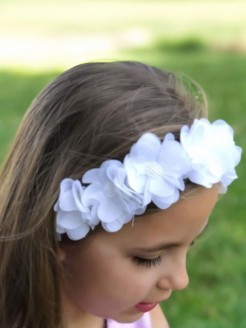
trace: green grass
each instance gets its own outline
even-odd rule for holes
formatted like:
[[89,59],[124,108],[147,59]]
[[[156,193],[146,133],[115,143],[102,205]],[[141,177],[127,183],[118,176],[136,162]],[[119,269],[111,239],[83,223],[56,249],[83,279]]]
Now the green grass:
[[47,83],[58,74],[58,72],[38,74],[39,75],[26,74],[21,72],[0,70],[0,162],[2,162],[5,156],[23,115],[33,99],[44,85]]

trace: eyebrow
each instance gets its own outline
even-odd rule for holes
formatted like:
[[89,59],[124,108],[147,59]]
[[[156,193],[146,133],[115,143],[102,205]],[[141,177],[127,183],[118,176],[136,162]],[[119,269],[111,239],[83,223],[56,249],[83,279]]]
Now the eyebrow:
[[[171,242],[169,243],[164,243],[154,246],[150,248],[136,248],[136,251],[145,252],[150,252],[148,253],[156,252],[162,250],[166,250],[166,249],[178,247],[182,245],[182,243],[180,242]],[[203,235],[206,230],[208,226],[208,222],[199,234],[198,234],[194,240],[194,241]]]

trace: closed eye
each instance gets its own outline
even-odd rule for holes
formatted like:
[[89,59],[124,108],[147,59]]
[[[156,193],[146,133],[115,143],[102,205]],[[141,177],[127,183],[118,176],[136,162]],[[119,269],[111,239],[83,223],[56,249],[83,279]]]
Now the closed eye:
[[150,259],[139,257],[133,257],[133,261],[138,265],[141,265],[146,267],[149,268],[153,266],[156,267],[158,264],[159,266],[161,262],[161,258],[160,256],[152,259]]

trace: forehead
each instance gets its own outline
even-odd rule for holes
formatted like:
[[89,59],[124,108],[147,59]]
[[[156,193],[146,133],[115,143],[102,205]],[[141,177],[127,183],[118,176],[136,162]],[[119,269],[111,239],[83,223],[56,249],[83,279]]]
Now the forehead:
[[203,229],[206,225],[210,214],[217,200],[217,188],[205,189],[201,188],[191,193],[166,210],[161,210],[154,213],[137,217],[131,222],[126,225],[119,231],[115,233],[109,233],[102,231],[102,235],[100,234],[103,240],[107,240],[112,243],[132,246],[149,245],[167,240],[180,242],[194,239]]

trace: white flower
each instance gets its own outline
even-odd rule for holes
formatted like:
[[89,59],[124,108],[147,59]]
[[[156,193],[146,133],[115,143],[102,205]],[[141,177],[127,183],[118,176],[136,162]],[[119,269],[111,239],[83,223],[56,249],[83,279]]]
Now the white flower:
[[167,134],[163,142],[161,143],[158,137],[151,133],[145,133],[132,147],[130,152],[125,158],[124,163],[127,174],[128,183],[131,188],[138,193],[143,194],[144,198],[144,205],[148,205],[151,201],[159,207],[159,208],[164,209],[168,207],[179,199],[179,190],[184,190],[185,185],[183,180],[190,168],[190,162],[180,143],[175,140],[173,134]]
[[206,118],[203,119],[196,119],[190,129],[188,126],[184,126],[181,130],[180,137],[180,141],[191,160],[192,169],[191,170],[188,177],[190,181],[208,188],[212,187],[213,184],[221,182],[225,189],[237,176],[235,170],[235,166],[239,163],[241,156],[241,148],[235,145],[233,138],[233,130],[227,123],[222,120],[218,120],[211,124]]
[[82,201],[82,197],[84,190],[79,180],[65,179],[61,182],[60,189],[60,194],[57,203],[55,204],[54,209],[57,213],[56,219],[57,229],[57,233],[60,234],[66,233],[71,240],[78,240],[86,236],[90,229],[92,227],[98,223],[97,221],[92,219],[91,213],[89,209],[85,207]]
[[111,232],[118,231],[121,227],[132,219],[135,214],[141,214],[145,211],[145,207],[142,204],[142,197],[129,188],[126,184],[126,172],[121,162],[116,160],[107,160],[98,168],[92,169],[86,172],[82,179],[83,183],[89,184],[86,188],[83,194],[83,200],[85,204],[94,201],[93,209],[94,208],[98,218],[105,230]]

